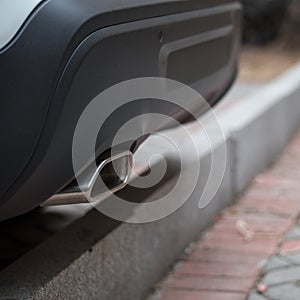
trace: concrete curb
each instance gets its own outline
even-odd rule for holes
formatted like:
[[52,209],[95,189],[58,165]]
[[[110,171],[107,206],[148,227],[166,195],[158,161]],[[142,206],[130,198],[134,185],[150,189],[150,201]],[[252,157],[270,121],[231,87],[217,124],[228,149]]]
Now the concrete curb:
[[273,163],[296,131],[300,124],[300,107],[299,103],[300,95],[300,64],[298,64],[283,75],[262,88],[258,93],[252,94],[248,97],[244,97],[241,101],[220,115],[221,123],[228,137],[231,142],[234,153],[233,174],[234,189],[232,194],[237,194],[243,191],[254,177],[264,169]]
[[[155,283],[165,274],[187,245],[197,237],[201,231],[210,224],[214,216],[232,201],[233,197],[245,189],[254,176],[275,160],[300,124],[300,106],[298,102],[300,95],[300,65],[298,65],[264,88],[258,93],[242,100],[234,106],[219,113],[220,122],[224,128],[229,156],[223,182],[213,201],[203,210],[198,209],[199,193],[206,178],[200,178],[199,185],[185,205],[168,217],[160,221],[142,225],[120,224],[101,215],[94,210],[20,259],[0,273],[0,299],[111,299],[134,300],[144,298]],[[141,201],[155,199],[157,195],[167,191],[172,183],[172,173],[159,188],[140,194],[133,195]],[[201,167],[210,164],[210,151],[203,151],[201,158]],[[213,152],[221,149],[224,145],[217,142],[213,145]],[[127,189],[121,193],[133,193]]]

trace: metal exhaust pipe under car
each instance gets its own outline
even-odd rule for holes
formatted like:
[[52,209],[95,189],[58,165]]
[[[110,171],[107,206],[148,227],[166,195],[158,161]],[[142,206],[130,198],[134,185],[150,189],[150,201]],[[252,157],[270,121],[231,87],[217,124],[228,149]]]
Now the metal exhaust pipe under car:
[[[101,161],[96,171],[89,172],[87,169],[80,175],[80,182],[81,186],[78,185],[77,180],[75,180],[60,192],[56,194],[48,200],[42,204],[43,207],[61,205],[80,204],[85,203],[102,201],[112,194],[124,188],[128,183],[131,173],[133,157],[132,152],[128,151],[125,151]],[[100,176],[102,180],[98,180]],[[106,186],[102,186],[104,182]]]

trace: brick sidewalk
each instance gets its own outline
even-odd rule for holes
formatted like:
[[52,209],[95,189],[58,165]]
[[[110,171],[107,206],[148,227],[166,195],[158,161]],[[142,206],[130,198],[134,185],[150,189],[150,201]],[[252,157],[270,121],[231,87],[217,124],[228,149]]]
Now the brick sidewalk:
[[158,285],[156,293],[149,299],[170,300],[240,300],[244,299],[255,300],[277,299],[282,300],[300,300],[300,223],[298,219],[300,212],[300,203],[299,199],[300,191],[300,132],[288,147],[276,165],[271,169],[257,177],[249,188],[236,204],[226,209],[211,229],[204,233],[199,241],[191,246],[189,254],[180,259],[171,273],[163,282]]

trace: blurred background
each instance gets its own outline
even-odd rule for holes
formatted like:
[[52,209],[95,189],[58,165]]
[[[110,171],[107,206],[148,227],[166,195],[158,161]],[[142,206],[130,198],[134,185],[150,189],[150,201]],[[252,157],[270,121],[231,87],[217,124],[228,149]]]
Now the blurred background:
[[241,63],[239,76],[239,80],[251,83],[264,83],[276,77],[300,60],[300,37],[299,33],[300,27],[300,0],[242,0],[244,8],[243,17],[243,46],[241,56]]

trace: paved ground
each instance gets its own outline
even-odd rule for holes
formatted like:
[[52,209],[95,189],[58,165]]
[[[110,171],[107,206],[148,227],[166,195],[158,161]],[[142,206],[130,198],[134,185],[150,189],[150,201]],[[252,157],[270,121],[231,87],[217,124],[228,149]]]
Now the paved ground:
[[238,200],[236,204],[228,208],[221,216],[217,216],[215,225],[201,236],[199,241],[186,250],[186,254],[179,261],[166,279],[157,286],[157,291],[149,298],[163,300],[238,300],[242,299],[255,300],[264,300],[268,299],[279,300],[300,300],[300,197],[300,131],[275,166],[257,177],[249,189]]
[[2,270],[17,259],[64,228],[65,228],[77,219],[81,217],[87,212],[88,208],[86,205],[78,205],[76,206],[66,206],[56,207],[38,208],[28,214],[2,222],[0,228],[0,270]]

